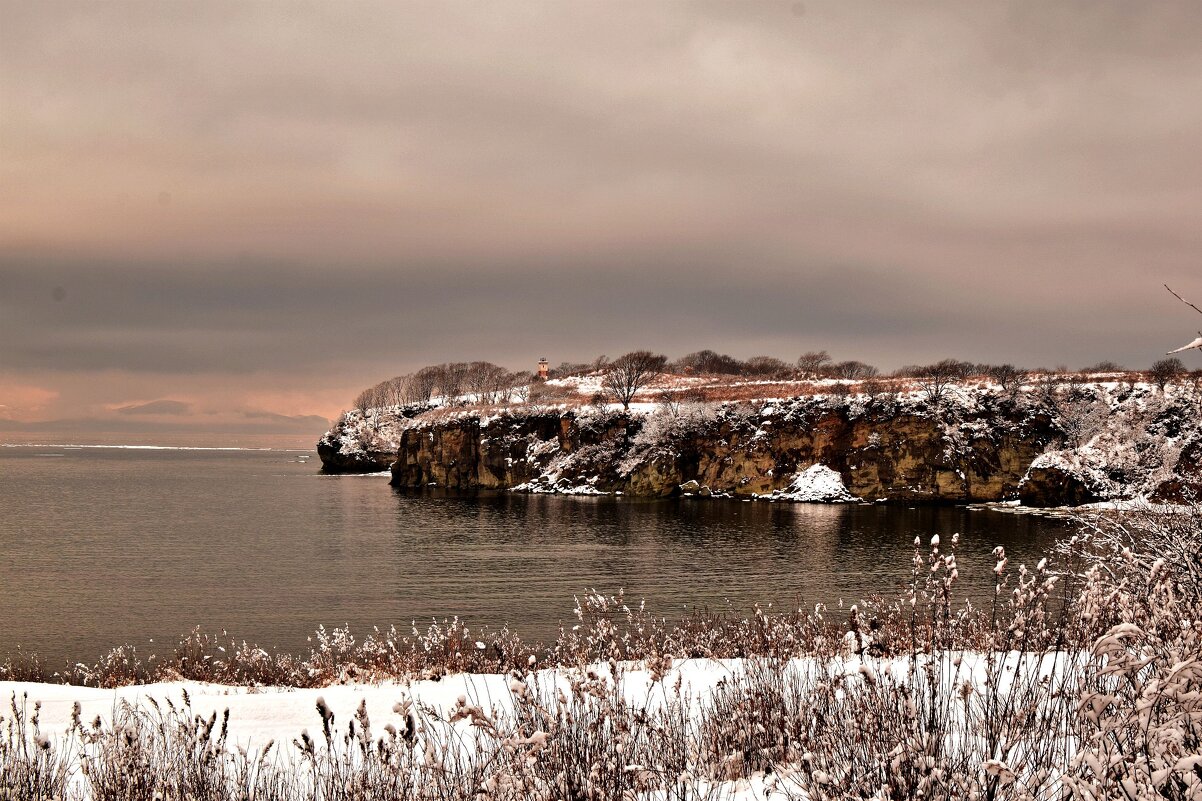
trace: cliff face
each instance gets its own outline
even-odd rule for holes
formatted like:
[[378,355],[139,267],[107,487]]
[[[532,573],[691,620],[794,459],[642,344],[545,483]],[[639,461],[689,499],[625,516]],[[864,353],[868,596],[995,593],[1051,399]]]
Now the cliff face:
[[634,494],[666,494],[685,480],[738,495],[766,495],[785,490],[796,474],[817,463],[836,471],[850,494],[866,500],[968,502],[1003,500],[1014,495],[1032,459],[1045,448],[1047,438],[1034,431],[1028,438],[1012,435],[977,437],[966,443],[954,443],[939,420],[904,414],[851,418],[845,410],[825,412],[811,421],[764,421],[769,425],[748,430],[751,426],[724,424],[714,430],[689,437],[677,454],[658,457],[636,467],[629,475],[629,490]]
[[322,472],[339,474],[348,473],[374,473],[388,471],[396,458],[393,450],[366,450],[362,449],[348,450],[341,449],[337,441],[331,441],[324,438],[317,443],[317,452],[322,464]]
[[[601,442],[623,438],[626,432],[626,418],[616,418],[599,431],[589,424],[596,417],[580,418],[574,413],[539,412],[522,415],[508,415],[485,421],[470,415],[407,430],[402,435],[392,468],[393,485],[407,487],[437,486],[452,489],[506,489],[539,482],[553,463],[571,461],[573,466],[562,478],[580,477],[591,470],[596,477],[616,467],[605,459],[588,459],[587,454]],[[616,476],[610,476],[601,482],[605,492],[618,488]]]
[[394,485],[405,487],[439,486],[453,489],[515,488],[527,491],[576,493],[617,492],[635,496],[662,497],[695,490],[700,494],[794,497],[797,477],[816,464],[835,472],[850,495],[863,499],[908,502],[982,502],[1014,498],[1030,464],[1046,447],[1054,434],[1046,418],[1010,416],[1001,408],[981,410],[978,417],[951,424],[940,416],[914,414],[889,403],[837,404],[809,399],[766,405],[757,409],[731,408],[642,417],[592,410],[499,415],[488,419],[469,414],[413,427],[403,432],[392,469]]

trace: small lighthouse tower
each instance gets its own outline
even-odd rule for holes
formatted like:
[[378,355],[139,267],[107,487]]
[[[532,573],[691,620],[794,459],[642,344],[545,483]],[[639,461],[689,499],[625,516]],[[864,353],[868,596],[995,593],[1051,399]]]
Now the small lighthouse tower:
[[541,357],[538,363],[538,378],[543,381],[547,380],[549,372],[549,365],[548,361],[545,357]]

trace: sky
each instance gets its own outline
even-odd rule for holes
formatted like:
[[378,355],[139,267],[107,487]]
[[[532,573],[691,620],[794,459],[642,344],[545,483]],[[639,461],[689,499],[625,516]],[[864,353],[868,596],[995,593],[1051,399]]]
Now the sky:
[[947,357],[1048,367],[1110,361],[1141,368],[1193,337],[1202,319],[1163,290],[1164,282],[1202,306],[1202,5],[1195,2],[738,2],[74,3],[0,1],[0,442],[17,432],[114,432],[143,439],[172,432],[283,433],[315,438],[364,386],[433,362],[485,359],[517,369],[648,348],[676,356],[699,349],[791,359],[811,348],[889,368]]

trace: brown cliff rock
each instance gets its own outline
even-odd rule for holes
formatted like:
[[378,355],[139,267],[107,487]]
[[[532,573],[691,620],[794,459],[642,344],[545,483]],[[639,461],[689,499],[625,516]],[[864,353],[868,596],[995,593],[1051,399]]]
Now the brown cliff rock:
[[[552,412],[495,417],[482,426],[479,418],[466,416],[405,430],[393,469],[393,484],[402,487],[438,486],[452,489],[519,488],[535,491],[620,491],[631,496],[664,497],[679,494],[681,485],[694,481],[714,492],[742,496],[767,495],[787,487],[796,474],[817,463],[837,471],[851,495],[870,501],[923,502],[984,502],[1015,498],[1031,461],[1045,449],[1052,432],[1040,421],[1010,421],[1011,425],[950,429],[933,416],[898,412],[886,406],[858,414],[811,403],[786,412],[734,413],[694,422],[684,421],[657,439],[643,428],[654,423],[611,413]],[[974,435],[977,430],[995,433]]]

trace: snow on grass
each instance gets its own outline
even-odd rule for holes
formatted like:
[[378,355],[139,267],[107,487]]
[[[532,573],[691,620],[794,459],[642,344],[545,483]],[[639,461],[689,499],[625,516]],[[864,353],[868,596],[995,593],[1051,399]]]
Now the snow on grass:
[[[144,705],[153,698],[163,706],[169,699],[177,703],[186,691],[196,712],[204,717],[230,709],[229,729],[232,742],[245,746],[262,745],[273,739],[286,742],[314,724],[317,698],[322,698],[341,720],[349,717],[363,700],[377,727],[394,719],[393,705],[405,699],[426,704],[445,716],[463,696],[488,711],[512,711],[513,702],[508,675],[480,674],[452,674],[437,680],[336,685],[309,689],[262,687],[251,688],[186,681],[170,682],[105,689],[67,685],[20,682],[0,682],[0,698],[27,695],[30,701],[42,702],[42,727],[48,731],[63,731],[69,725],[74,703],[80,702],[83,720],[109,719],[116,704],[122,701]],[[739,667],[737,660],[686,660],[676,667],[671,680],[679,676],[688,688],[698,691],[708,691]],[[646,704],[652,686],[647,670],[631,670],[622,677],[630,702]],[[545,686],[571,691],[565,671],[548,669],[529,676]],[[608,675],[608,665],[596,665],[591,668]]]
[[[102,728],[111,729],[124,703],[155,716],[172,707],[204,719],[228,720],[227,748],[253,756],[274,743],[275,766],[294,771],[303,783],[307,766],[299,748],[291,744],[306,731],[320,740],[322,725],[318,710],[323,707],[333,713],[332,725],[340,731],[363,710],[377,733],[390,726],[405,730],[407,709],[421,710],[424,735],[449,747],[470,748],[485,735],[475,726],[476,718],[455,713],[475,707],[490,720],[514,720],[530,691],[553,707],[555,698],[571,697],[582,678],[588,684],[614,685],[613,667],[618,667],[617,687],[631,709],[657,709],[675,700],[690,704],[692,718],[700,713],[699,703],[746,669],[742,660],[693,660],[680,661],[660,677],[631,663],[595,664],[585,670],[549,669],[521,676],[482,674],[451,674],[437,681],[338,685],[314,689],[250,688],[181,681],[108,689],[21,682],[0,682],[0,699],[15,699],[18,706],[39,704],[40,730],[50,736],[54,750],[70,749],[65,737],[76,715],[87,727],[98,717]],[[774,798],[765,785],[763,770],[746,778],[722,782],[699,777],[692,779],[708,798],[739,800]],[[69,786],[86,797],[86,781],[76,761]],[[338,736],[334,747],[347,748]],[[638,797],[657,798],[655,793]]]
[[[321,732],[320,708],[329,711],[334,729],[345,729],[347,721],[369,719],[377,732],[390,725],[404,730],[406,710],[421,709],[429,735],[453,748],[472,748],[485,733],[478,729],[476,716],[461,714],[464,709],[477,708],[482,719],[496,722],[521,718],[533,703],[555,704],[555,700],[596,693],[598,687],[616,687],[623,711],[637,718],[641,709],[652,715],[682,708],[688,726],[706,728],[727,702],[755,689],[764,676],[779,675],[788,687],[814,688],[831,679],[848,691],[885,679],[903,686],[925,681],[929,670],[940,676],[936,691],[953,697],[965,683],[987,693],[990,681],[1007,676],[996,689],[1005,695],[1016,677],[1049,676],[1069,669],[1076,663],[1062,653],[988,655],[968,652],[952,652],[916,657],[873,657],[850,654],[834,658],[798,657],[778,664],[746,659],[682,659],[656,671],[638,662],[599,663],[580,668],[551,668],[523,675],[453,674],[438,680],[337,685],[307,689],[230,686],[183,681],[105,689],[24,682],[0,682],[0,698],[39,705],[40,727],[60,749],[75,717],[89,725],[96,718],[111,729],[123,703],[154,715],[173,707],[204,719],[228,720],[227,748],[254,755],[275,742],[277,766],[303,771],[305,763],[297,747],[289,745],[304,732]],[[792,765],[773,763],[770,771],[744,768],[745,775],[722,780],[704,777],[718,766],[698,764],[684,782],[693,784],[697,797],[740,801],[802,798]],[[84,777],[76,769],[71,783],[77,791],[85,789]],[[771,703],[788,703],[772,694],[755,696]],[[657,790],[636,797],[659,799]],[[945,733],[950,739],[959,735],[954,728]]]

